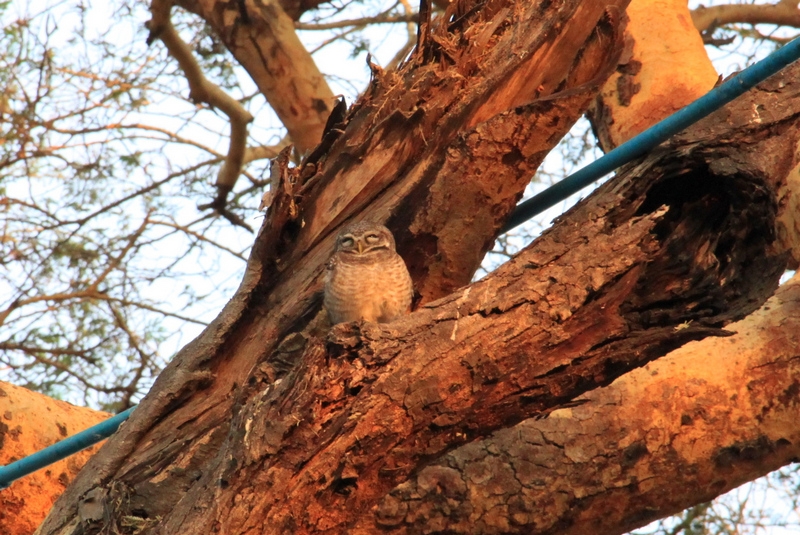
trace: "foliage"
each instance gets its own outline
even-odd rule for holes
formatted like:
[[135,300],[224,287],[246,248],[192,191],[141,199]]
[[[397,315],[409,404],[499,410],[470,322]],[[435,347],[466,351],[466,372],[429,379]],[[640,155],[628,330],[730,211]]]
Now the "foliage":
[[[146,47],[143,22],[148,16],[141,3],[88,12],[62,2],[36,14],[22,4],[7,6],[3,13],[5,29],[0,64],[4,116],[0,154],[2,207],[0,321],[0,347],[4,378],[55,396],[107,408],[128,406],[142,395],[172,352],[209,320],[225,295],[238,280],[250,237],[198,210],[194,205],[214,194],[212,178],[220,164],[225,125],[215,112],[186,101],[186,82],[162,47]],[[263,165],[252,165],[233,203],[253,218]],[[233,70],[216,53],[205,64],[222,86],[237,90]],[[255,115],[264,105],[263,99],[248,98]],[[252,135],[270,139],[268,128]],[[208,40],[200,31],[199,44]]]

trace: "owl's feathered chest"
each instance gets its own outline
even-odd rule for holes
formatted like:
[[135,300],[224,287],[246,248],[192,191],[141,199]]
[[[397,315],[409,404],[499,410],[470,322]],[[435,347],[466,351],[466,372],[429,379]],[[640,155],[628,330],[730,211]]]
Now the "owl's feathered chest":
[[363,255],[351,254],[339,252],[333,255],[328,265],[325,286],[325,305],[333,323],[338,323],[363,319],[375,322],[388,322],[407,312],[410,306],[413,290],[411,280],[404,262],[396,252],[386,249]]

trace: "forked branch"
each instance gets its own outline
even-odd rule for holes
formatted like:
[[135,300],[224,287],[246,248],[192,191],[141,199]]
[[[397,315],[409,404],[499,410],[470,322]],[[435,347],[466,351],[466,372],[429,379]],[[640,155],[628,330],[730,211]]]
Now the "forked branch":
[[177,60],[185,75],[190,87],[190,98],[196,103],[204,103],[221,110],[230,120],[230,140],[228,152],[218,174],[216,185],[218,192],[216,200],[199,208],[212,208],[234,224],[252,230],[240,217],[230,212],[226,206],[227,196],[233,188],[243,167],[247,145],[247,126],[254,118],[238,101],[226,93],[218,86],[209,81],[202,71],[190,48],[180,37],[172,24],[170,16],[171,4],[170,0],[153,0],[151,6],[152,19],[148,23],[149,30],[148,45],[158,38],[163,42],[172,56]]

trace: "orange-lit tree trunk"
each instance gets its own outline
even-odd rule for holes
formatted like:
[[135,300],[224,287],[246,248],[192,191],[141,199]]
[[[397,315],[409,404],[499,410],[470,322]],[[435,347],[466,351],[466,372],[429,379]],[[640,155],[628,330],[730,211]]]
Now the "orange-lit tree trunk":
[[[109,417],[106,413],[75,406],[5,382],[0,382],[0,466],[9,464],[55,443]],[[100,446],[96,446],[49,466],[15,482],[9,488],[0,490],[0,533],[7,535],[30,535],[44,518],[54,502],[72,480],[86,461]]]
[[717,81],[718,76],[706,52],[700,35],[691,22],[691,16],[686,2],[682,0],[632,0],[626,12],[629,18],[626,30],[626,48],[616,73],[607,81],[589,112],[595,134],[603,150],[608,151],[682,108],[711,90]]
[[[637,369],[692,340],[729,335],[722,327],[754,311],[773,293],[788,256],[776,238],[795,159],[800,111],[798,68],[757,90],[625,169],[506,265],[477,283],[466,285],[538,164],[594,97],[620,60],[624,0],[611,5],[577,1],[512,3],[499,1],[486,3],[453,2],[439,22],[422,21],[419,47],[397,73],[374,68],[368,91],[298,168],[288,168],[283,154],[280,180],[239,290],[212,325],[177,355],[127,424],[91,460],[39,529],[42,534],[95,532],[180,533],[562,532],[586,533],[601,525],[604,533],[618,533],[710,497],[798,456],[797,416],[796,359],[768,361],[741,383],[710,380],[715,368],[674,375],[698,403],[662,404],[646,415],[636,408],[666,397],[670,386]],[[387,222],[420,292],[416,312],[391,324],[344,324],[324,333],[318,324],[320,278],[337,229],[346,222],[368,218]],[[684,492],[694,476],[702,492]],[[790,311],[797,293],[782,296]],[[686,468],[686,478],[662,476]],[[614,418],[631,417],[632,427]]]

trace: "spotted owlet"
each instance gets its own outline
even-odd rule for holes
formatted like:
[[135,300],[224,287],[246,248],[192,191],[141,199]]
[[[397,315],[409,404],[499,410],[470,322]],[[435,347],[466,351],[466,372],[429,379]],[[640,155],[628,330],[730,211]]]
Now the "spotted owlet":
[[409,311],[413,295],[412,281],[403,259],[396,253],[393,235],[386,227],[376,223],[362,222],[345,227],[337,237],[335,251],[327,265],[324,295],[324,305],[333,324],[361,320],[384,323],[389,322]]

